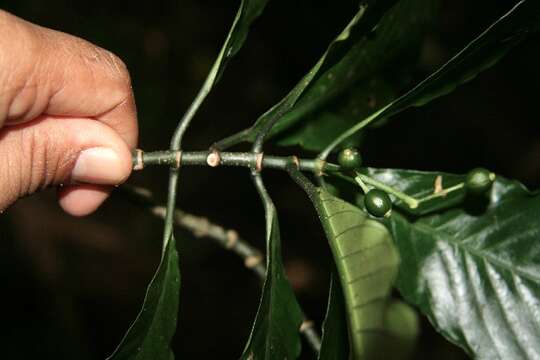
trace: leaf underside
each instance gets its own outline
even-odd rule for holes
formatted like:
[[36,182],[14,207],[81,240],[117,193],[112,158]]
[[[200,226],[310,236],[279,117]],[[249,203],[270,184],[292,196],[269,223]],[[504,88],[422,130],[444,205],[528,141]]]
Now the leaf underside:
[[[390,300],[386,308],[384,316],[384,335],[384,351],[373,354],[373,358],[377,359],[382,357],[386,360],[396,360],[411,359],[415,349],[420,326],[418,313],[409,305],[401,301],[394,300]],[[321,347],[318,360],[345,360],[349,359],[349,349],[345,306],[341,286],[338,279],[333,276],[330,286],[330,292],[327,311],[323,325],[323,331]]]
[[351,351],[355,359],[375,359],[375,354],[379,353],[384,345],[385,331],[385,314],[389,296],[398,269],[399,259],[388,230],[380,223],[371,219],[362,211],[356,207],[318,188],[313,198],[330,245],[335,261],[344,295],[348,318]]
[[[398,270],[399,258],[389,233],[383,224],[371,219],[360,209],[332,195],[322,188],[317,188],[292,165],[288,169],[292,178],[305,190],[316,209],[329,242],[335,262],[344,300],[351,357],[355,359],[376,359],[384,349],[385,340],[388,340],[387,321],[386,313],[393,282]],[[330,318],[330,316],[339,316],[341,303],[335,293],[338,289],[332,288],[325,327],[336,327],[340,320]],[[324,340],[323,346],[336,346],[339,342]],[[323,347],[321,350],[323,354],[328,354],[332,351]],[[344,355],[343,348],[338,353]]]

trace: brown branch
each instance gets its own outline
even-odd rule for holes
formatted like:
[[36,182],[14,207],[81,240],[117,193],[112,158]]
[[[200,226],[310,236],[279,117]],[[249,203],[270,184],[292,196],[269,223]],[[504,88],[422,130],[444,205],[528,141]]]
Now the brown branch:
[[[174,225],[190,231],[196,238],[206,237],[212,239],[225,249],[236,253],[244,262],[245,267],[251,270],[263,281],[266,279],[266,267],[264,261],[264,255],[239,236],[235,230],[225,228],[209,221],[207,218],[193,215],[177,208],[174,214]],[[153,198],[152,193],[147,189],[128,185],[124,185],[119,188],[120,192],[132,201],[146,208],[154,215],[165,220],[166,207],[162,205],[157,204]],[[304,314],[304,320],[299,330],[313,350],[318,354],[321,344],[321,340],[313,321],[308,320]]]

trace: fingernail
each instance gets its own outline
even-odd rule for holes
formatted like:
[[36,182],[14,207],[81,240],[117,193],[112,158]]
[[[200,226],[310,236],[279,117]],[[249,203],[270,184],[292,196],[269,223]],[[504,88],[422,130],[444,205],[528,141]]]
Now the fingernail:
[[84,150],[79,154],[71,174],[71,178],[74,182],[109,185],[115,185],[121,183],[124,176],[120,158],[116,152],[111,149],[102,147],[97,147]]

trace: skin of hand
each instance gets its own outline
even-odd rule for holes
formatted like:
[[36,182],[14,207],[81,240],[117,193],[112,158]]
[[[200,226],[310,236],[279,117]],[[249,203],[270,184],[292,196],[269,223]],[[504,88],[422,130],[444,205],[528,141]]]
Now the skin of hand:
[[59,204],[67,212],[76,216],[86,215],[94,211],[107,197],[113,187],[125,181],[131,173],[131,151],[136,146],[138,134],[135,104],[128,72],[123,62],[112,53],[79,38],[33,24],[0,10],[0,211],[4,210],[18,199],[50,186],[58,185]]

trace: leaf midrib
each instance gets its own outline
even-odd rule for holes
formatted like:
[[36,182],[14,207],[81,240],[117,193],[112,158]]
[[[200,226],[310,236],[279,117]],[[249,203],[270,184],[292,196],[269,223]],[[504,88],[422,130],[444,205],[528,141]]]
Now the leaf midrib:
[[479,258],[492,264],[497,268],[501,268],[535,283],[540,283],[540,278],[533,275],[517,267],[513,267],[507,263],[487,253],[480,251],[454,239],[450,234],[442,230],[438,230],[426,224],[421,224],[417,223],[412,225],[412,227],[428,233],[438,240],[445,241],[456,247],[460,248],[460,250]]

